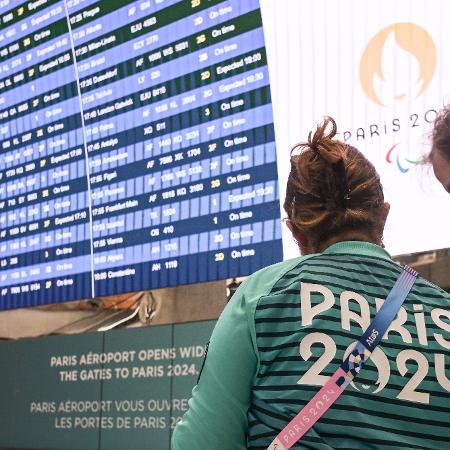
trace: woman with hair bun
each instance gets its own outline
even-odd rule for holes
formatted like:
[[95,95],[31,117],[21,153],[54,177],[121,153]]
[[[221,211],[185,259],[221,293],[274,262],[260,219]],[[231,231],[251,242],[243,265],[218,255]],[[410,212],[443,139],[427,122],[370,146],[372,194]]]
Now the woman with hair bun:
[[[372,358],[327,412],[296,442],[287,446],[271,442],[310,400],[336,371],[369,326],[403,269],[393,261],[382,245],[383,231],[389,207],[385,202],[379,177],[373,165],[355,148],[334,139],[337,132],[334,120],[328,116],[306,142],[295,146],[291,153],[291,167],[284,204],[287,224],[303,256],[267,267],[255,273],[243,282],[223,312],[213,332],[201,374],[186,413],[175,429],[172,439],[172,450],[215,450],[274,449],[349,449],[356,450],[445,449],[450,441],[450,382],[444,365],[450,361],[450,295],[421,277],[416,279],[396,317],[372,354]],[[321,408],[328,400],[326,394],[315,406]]]
[[[373,165],[355,148],[333,139],[337,132],[336,124],[332,118],[328,117],[314,134],[310,133],[308,142],[296,145],[291,151],[291,169],[288,180],[284,206],[287,216],[287,225],[298,242],[302,255],[321,252],[333,243],[341,241],[364,241],[382,245],[383,230],[389,209],[389,204],[384,202],[383,192],[379,177]],[[327,134],[328,125],[331,125],[331,131]],[[293,154],[297,149],[301,150],[299,154]]]

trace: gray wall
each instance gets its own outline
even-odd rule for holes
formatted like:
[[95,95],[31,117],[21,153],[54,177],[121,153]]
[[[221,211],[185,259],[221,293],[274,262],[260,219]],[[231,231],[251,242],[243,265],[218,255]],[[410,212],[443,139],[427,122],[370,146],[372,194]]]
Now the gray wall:
[[[103,309],[93,306],[91,302],[83,301],[33,308],[11,310],[0,312],[0,339],[13,339],[54,334],[69,334],[93,331],[103,326],[107,326],[131,316],[134,310]],[[141,311],[131,319],[122,323],[121,326],[132,327],[154,324],[165,324],[217,319],[227,302],[226,287],[226,281],[219,281],[179,287],[155,290],[151,293],[145,292],[136,295],[141,305]],[[153,307],[151,320],[144,312],[145,304]]]

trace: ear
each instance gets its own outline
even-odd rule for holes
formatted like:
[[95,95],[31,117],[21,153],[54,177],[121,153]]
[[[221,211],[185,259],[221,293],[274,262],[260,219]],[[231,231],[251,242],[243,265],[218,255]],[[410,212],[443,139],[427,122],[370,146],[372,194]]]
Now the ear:
[[383,205],[383,210],[381,218],[381,222],[382,228],[383,230],[390,210],[390,204],[387,202],[386,201]]
[[308,241],[306,237],[295,225],[292,221],[288,220],[286,223],[293,236],[293,237],[297,244],[299,248],[301,254],[304,255],[308,254]]
[[386,202],[382,205],[382,210],[380,214],[378,222],[376,226],[378,236],[376,237],[374,243],[383,247],[384,247],[383,241],[383,237],[385,225],[390,209],[390,204]]

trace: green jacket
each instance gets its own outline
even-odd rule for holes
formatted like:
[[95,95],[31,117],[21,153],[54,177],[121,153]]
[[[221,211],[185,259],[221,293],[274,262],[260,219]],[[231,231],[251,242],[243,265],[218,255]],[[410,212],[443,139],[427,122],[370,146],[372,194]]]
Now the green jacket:
[[[222,450],[265,449],[276,435],[314,395],[329,376],[333,374],[354,342],[360,338],[401,272],[401,267],[392,261],[387,252],[375,245],[362,242],[342,242],[333,245],[320,254],[309,255],[270,266],[255,273],[242,284],[225,309],[213,332],[204,367],[183,420],[177,426],[172,437],[172,450]],[[419,276],[397,317],[362,371],[332,407],[292,449],[441,449],[450,447],[450,295]]]

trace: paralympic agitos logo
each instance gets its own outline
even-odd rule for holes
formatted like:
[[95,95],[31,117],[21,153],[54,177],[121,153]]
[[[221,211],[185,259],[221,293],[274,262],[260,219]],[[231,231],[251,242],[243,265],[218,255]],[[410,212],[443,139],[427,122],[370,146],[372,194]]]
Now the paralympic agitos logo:
[[[413,23],[395,23],[380,30],[368,43],[361,58],[359,70],[359,75],[361,86],[367,97],[379,106],[388,106],[384,103],[394,100],[402,100],[409,94],[416,98],[423,94],[432,80],[437,65],[437,54],[436,47],[429,33],[423,28]],[[383,64],[383,53],[386,49],[388,43],[394,43],[417,61],[418,70],[417,79],[411,78],[409,85],[396,87],[399,91],[394,94],[393,99],[381,98],[380,91],[376,89],[376,84],[385,83],[394,83],[385,75],[385,71],[392,75],[401,71],[410,70],[410,68],[398,65],[395,60],[392,68]]]
[[385,158],[387,163],[391,164],[395,164],[398,169],[401,173],[407,173],[413,165],[419,164],[419,160],[414,160],[409,158],[405,156],[400,152],[398,148],[399,144],[395,144],[387,151]]

